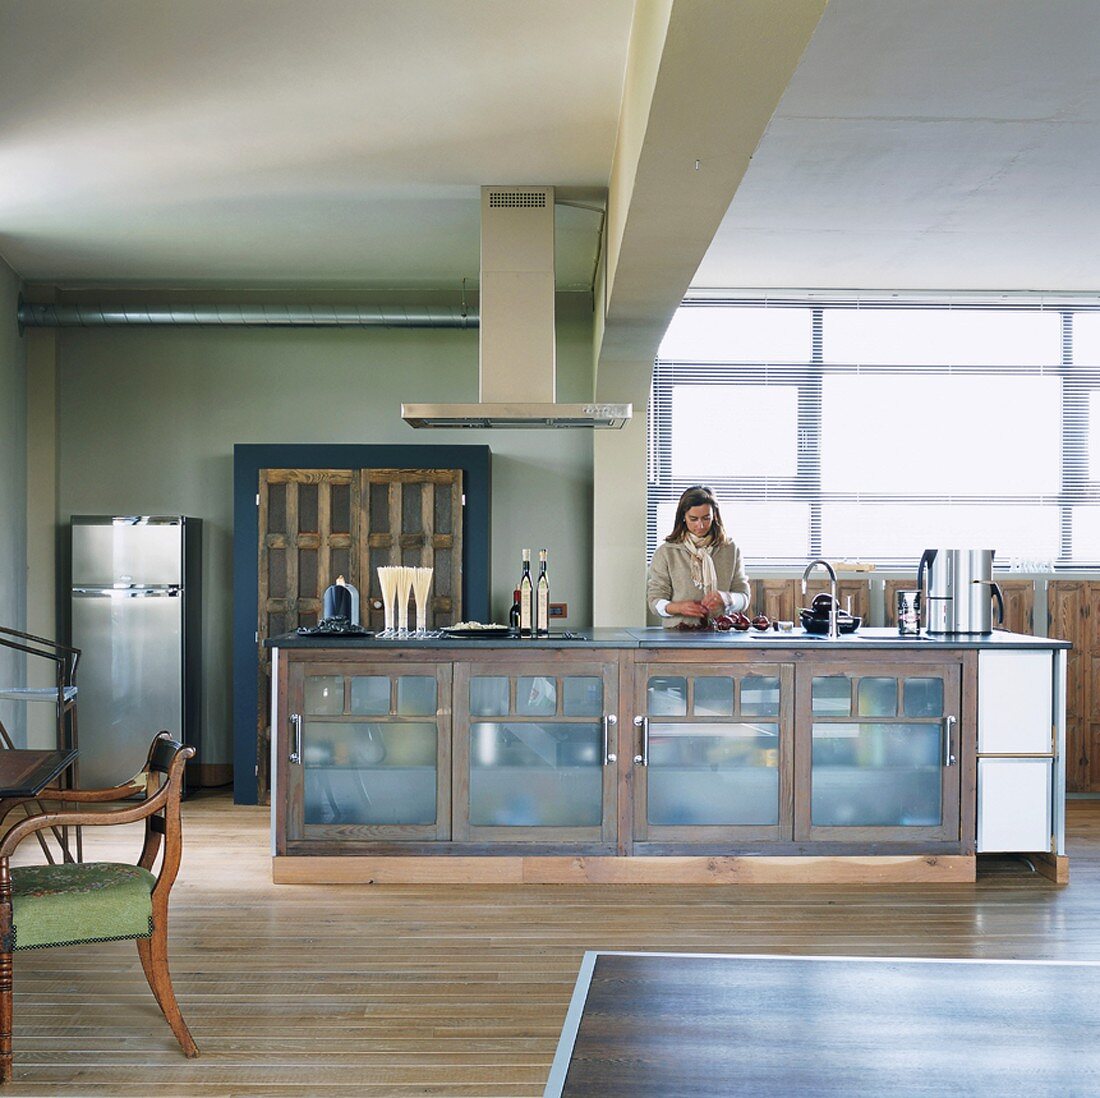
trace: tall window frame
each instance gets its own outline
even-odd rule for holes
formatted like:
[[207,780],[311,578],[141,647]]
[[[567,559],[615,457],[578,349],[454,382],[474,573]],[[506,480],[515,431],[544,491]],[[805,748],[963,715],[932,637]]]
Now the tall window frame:
[[[864,296],[712,297],[685,300],[682,309],[731,308],[810,310],[811,338],[806,361],[782,362],[657,357],[654,364],[648,419],[647,551],[650,557],[666,533],[658,519],[689,484],[705,481],[721,500],[748,502],[795,502],[806,507],[805,552],[754,554],[750,544],[743,544],[748,562],[759,569],[794,567],[823,552],[822,509],[836,502],[1057,507],[1057,550],[1043,556],[1058,573],[1100,569],[1100,422],[1091,423],[1091,445],[1094,468],[1090,468],[1090,406],[1093,420],[1100,418],[1100,354],[1090,353],[1093,362],[1074,362],[1074,320],[1084,314],[1100,314],[1100,297],[1041,299],[1028,295],[1000,295],[994,300],[939,295],[932,297],[885,294]],[[1008,491],[973,497],[958,494],[838,493],[822,489],[822,393],[828,378],[845,375],[907,374],[1055,377],[1061,384],[1060,436],[1050,442],[1059,449],[1057,489],[1027,496]],[[979,366],[944,364],[902,366],[830,361],[826,345],[826,313],[839,309],[979,310],[994,313],[1055,312],[1060,336],[1060,352],[1046,365],[1019,365],[1006,362]],[[798,389],[797,470],[793,477],[736,476],[727,470],[702,471],[689,478],[673,474],[673,390],[692,385],[792,385]],[[881,567],[909,567],[913,555],[859,554]],[[1013,547],[999,545],[998,565],[1007,567]],[[731,430],[752,430],[751,423],[731,424]],[[1100,315],[1090,318],[1091,325],[1100,322]]]

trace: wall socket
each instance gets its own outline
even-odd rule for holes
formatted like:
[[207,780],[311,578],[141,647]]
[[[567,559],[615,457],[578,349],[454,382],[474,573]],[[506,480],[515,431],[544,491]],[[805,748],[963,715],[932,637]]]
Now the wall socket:
[[567,617],[568,611],[567,603],[559,603],[551,602],[549,605],[549,616],[551,619],[556,618],[562,619]]

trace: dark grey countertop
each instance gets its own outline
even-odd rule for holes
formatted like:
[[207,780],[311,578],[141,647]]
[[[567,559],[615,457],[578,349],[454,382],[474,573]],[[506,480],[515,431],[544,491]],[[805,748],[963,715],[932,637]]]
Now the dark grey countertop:
[[527,649],[642,648],[685,649],[708,648],[725,650],[810,649],[822,648],[872,651],[879,649],[972,649],[991,650],[1019,649],[1044,650],[1072,647],[1068,641],[1003,632],[980,636],[928,637],[900,636],[894,628],[868,627],[834,640],[797,630],[791,633],[750,631],[746,632],[686,631],[649,627],[645,628],[593,628],[570,631],[569,639],[556,632],[546,639],[488,638],[389,638],[286,634],[264,641],[266,647],[314,649],[323,648],[386,649],[409,648],[492,648]]

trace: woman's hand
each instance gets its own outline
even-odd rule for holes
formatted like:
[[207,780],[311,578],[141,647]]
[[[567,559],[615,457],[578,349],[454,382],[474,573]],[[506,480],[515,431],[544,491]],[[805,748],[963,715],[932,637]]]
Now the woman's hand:
[[677,602],[669,602],[666,608],[669,613],[676,616],[699,618],[705,618],[708,612],[704,602],[685,600]]
[[716,612],[723,612],[725,608],[725,603],[721,595],[716,592],[709,592],[701,601],[701,605],[706,612],[713,614]]

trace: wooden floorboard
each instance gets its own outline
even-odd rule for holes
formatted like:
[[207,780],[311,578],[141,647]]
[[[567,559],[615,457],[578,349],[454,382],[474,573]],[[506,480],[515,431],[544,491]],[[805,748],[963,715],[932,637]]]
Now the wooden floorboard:
[[[170,957],[177,996],[203,1056],[194,1062],[183,1059],[145,984],[132,942],[19,953],[15,962],[15,1079],[4,1095],[127,1096],[158,1094],[187,1098],[274,1096],[534,1096],[542,1093],[584,950],[614,950],[1100,960],[1100,802],[1072,801],[1069,808],[1070,885],[1060,888],[1017,859],[983,860],[978,883],[867,888],[823,886],[277,886],[271,883],[267,809],[235,806],[223,795],[202,795],[184,805],[184,860],[171,908]],[[87,837],[92,856],[108,860],[136,853],[138,833],[115,827]],[[37,845],[30,842],[21,851],[36,861]]]

